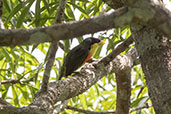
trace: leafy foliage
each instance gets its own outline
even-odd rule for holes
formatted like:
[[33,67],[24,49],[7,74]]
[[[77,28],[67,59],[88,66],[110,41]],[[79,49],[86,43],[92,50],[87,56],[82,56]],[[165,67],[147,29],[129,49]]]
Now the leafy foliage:
[[[0,91],[2,98],[8,101],[13,105],[19,107],[24,105],[28,105],[32,100],[34,95],[40,88],[42,77],[44,70],[44,65],[46,62],[48,53],[49,43],[40,44],[31,46],[4,47],[0,47],[0,81],[9,80],[14,79],[19,81],[16,83],[11,83],[1,84]],[[8,29],[23,28],[27,29],[31,28],[49,26],[53,24],[55,17],[57,13],[57,8],[59,4],[59,0],[3,0],[3,12],[2,19],[4,23],[5,28]],[[111,74],[111,75],[104,77],[88,90],[84,93],[74,98],[70,99],[69,105],[80,108],[85,109],[100,111],[105,110],[115,110],[116,98],[116,85],[115,74]],[[82,19],[94,17],[106,12],[110,12],[112,9],[104,4],[102,0],[68,0],[65,11],[64,22],[82,20]],[[106,46],[100,47],[95,54],[94,58],[100,58],[105,56],[111,52],[119,44],[129,37],[131,33],[129,27],[122,28],[118,28],[89,35],[90,36],[100,37],[101,39],[106,41]],[[147,93],[147,89],[146,85],[142,71],[141,66],[135,66],[132,70],[132,86],[131,103],[131,107],[134,108],[151,102]],[[82,37],[72,40],[63,41],[65,48],[65,53],[63,49],[59,49],[56,56],[56,60],[51,72],[51,80],[55,80],[58,79],[59,73],[62,63],[63,57],[69,50],[74,45],[78,42],[80,42],[86,37]],[[132,112],[132,114],[154,114],[153,108],[149,108]],[[65,110],[66,113],[79,113],[69,110]]]

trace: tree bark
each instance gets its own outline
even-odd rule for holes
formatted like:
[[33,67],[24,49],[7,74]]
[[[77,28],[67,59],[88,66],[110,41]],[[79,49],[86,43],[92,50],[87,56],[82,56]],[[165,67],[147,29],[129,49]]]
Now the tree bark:
[[116,110],[116,114],[129,114],[130,107],[130,103],[131,89],[131,69],[133,65],[133,62],[129,62],[132,60],[128,59],[129,57],[128,55],[127,57],[123,55],[124,56],[118,56],[115,58],[119,60],[117,60],[117,65],[119,62],[120,66],[120,70],[115,73],[116,75],[117,89],[117,93]]
[[[136,47],[139,54],[142,67],[145,74],[145,76],[147,84],[150,97],[152,101],[153,106],[155,110],[156,114],[171,114],[171,41],[166,37],[159,33],[153,28],[145,26],[137,27],[133,26],[135,27],[131,27],[133,31],[136,32],[137,33],[133,34],[133,36],[135,40]],[[138,32],[135,31],[140,31]]]
[[[141,63],[146,80],[150,97],[152,101],[153,106],[155,110],[156,114],[171,114],[171,42],[170,37],[161,33],[165,28],[161,28],[159,31],[158,27],[160,26],[160,27],[164,25],[164,22],[160,21],[159,23],[155,23],[155,19],[150,20],[154,22],[152,26],[150,25],[153,23],[146,25],[148,24],[140,23],[135,25],[135,24],[131,26],[132,34],[134,38],[136,48],[139,54]],[[123,5],[127,3],[123,3],[124,0],[123,1],[119,3],[114,0],[113,2],[110,6],[114,8],[116,8],[116,5],[111,6],[113,5],[112,4],[119,4],[117,6],[125,6]],[[158,13],[162,16],[156,15],[156,18],[161,17],[165,18],[164,17],[165,13]],[[159,8],[163,8],[163,5],[162,5],[155,6]],[[160,0],[158,0],[158,4],[162,4]],[[154,0],[150,0],[148,1],[154,2]],[[103,0],[105,1],[109,2],[109,0]],[[167,29],[168,32],[171,29]],[[167,21],[167,20],[168,19],[164,20]]]

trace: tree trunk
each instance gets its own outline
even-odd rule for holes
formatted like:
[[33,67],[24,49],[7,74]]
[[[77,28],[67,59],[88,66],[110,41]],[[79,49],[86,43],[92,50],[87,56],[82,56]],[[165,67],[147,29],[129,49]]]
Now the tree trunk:
[[169,38],[165,37],[152,28],[145,26],[138,27],[136,26],[132,27],[131,28],[133,32],[133,36],[138,53],[139,54],[142,66],[145,76],[147,84],[150,97],[152,101],[153,106],[155,110],[156,114],[171,114],[171,41]]

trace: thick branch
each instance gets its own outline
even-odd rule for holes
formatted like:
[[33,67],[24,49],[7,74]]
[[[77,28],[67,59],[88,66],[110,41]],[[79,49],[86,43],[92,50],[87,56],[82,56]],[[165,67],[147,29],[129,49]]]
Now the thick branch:
[[82,21],[75,22],[71,22],[64,24],[53,25],[49,27],[42,28],[38,28],[27,30],[22,29],[12,30],[4,30],[0,31],[0,46],[4,46],[21,45],[25,45],[37,43],[42,43],[44,42],[56,40],[56,41],[61,40],[71,39],[71,38],[80,36],[86,34],[94,33],[100,31],[108,29],[110,29],[117,26],[119,24],[119,20],[118,17],[122,16],[123,13],[127,12],[127,8],[123,8],[119,10],[109,14],[105,14],[105,15],[89,19],[86,19]]
[[69,39],[87,34],[93,33],[109,29],[116,27],[121,27],[127,25],[139,23],[147,24],[150,25],[155,28],[159,31],[163,33],[167,36],[171,36],[171,24],[170,17],[171,19],[171,14],[168,10],[161,6],[156,4],[149,0],[132,0],[135,2],[129,2],[127,3],[128,7],[126,7],[116,10],[113,12],[109,14],[105,14],[97,17],[76,22],[70,22],[65,24],[55,25],[48,27],[42,28],[38,28],[27,30],[22,29],[12,30],[1,30],[0,33],[0,46],[6,46],[25,45],[37,43],[41,43],[49,41],[57,40],[64,40]]
[[129,55],[133,55],[128,53],[129,54],[117,56],[115,60],[117,61],[116,64],[119,68],[119,70],[115,72],[116,76],[117,88],[117,95],[116,110],[116,114],[129,114],[130,104],[131,88],[131,71],[134,61],[133,63],[133,58]]
[[171,29],[171,20],[170,22],[171,17],[171,13],[163,4],[163,0],[111,0],[102,0],[106,3],[111,7],[114,9],[116,9],[122,7],[128,6],[130,10],[133,10],[128,12],[133,13],[135,13],[132,16],[134,15],[134,21],[138,21],[138,19],[140,24],[144,23],[144,24],[149,26],[149,25],[156,29],[157,31],[161,32],[166,36],[170,37],[171,35],[170,31]]

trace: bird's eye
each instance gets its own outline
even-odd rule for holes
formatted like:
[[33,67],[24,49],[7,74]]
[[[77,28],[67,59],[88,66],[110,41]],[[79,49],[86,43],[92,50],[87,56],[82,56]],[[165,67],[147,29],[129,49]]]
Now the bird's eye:
[[89,46],[89,51],[91,49]]

